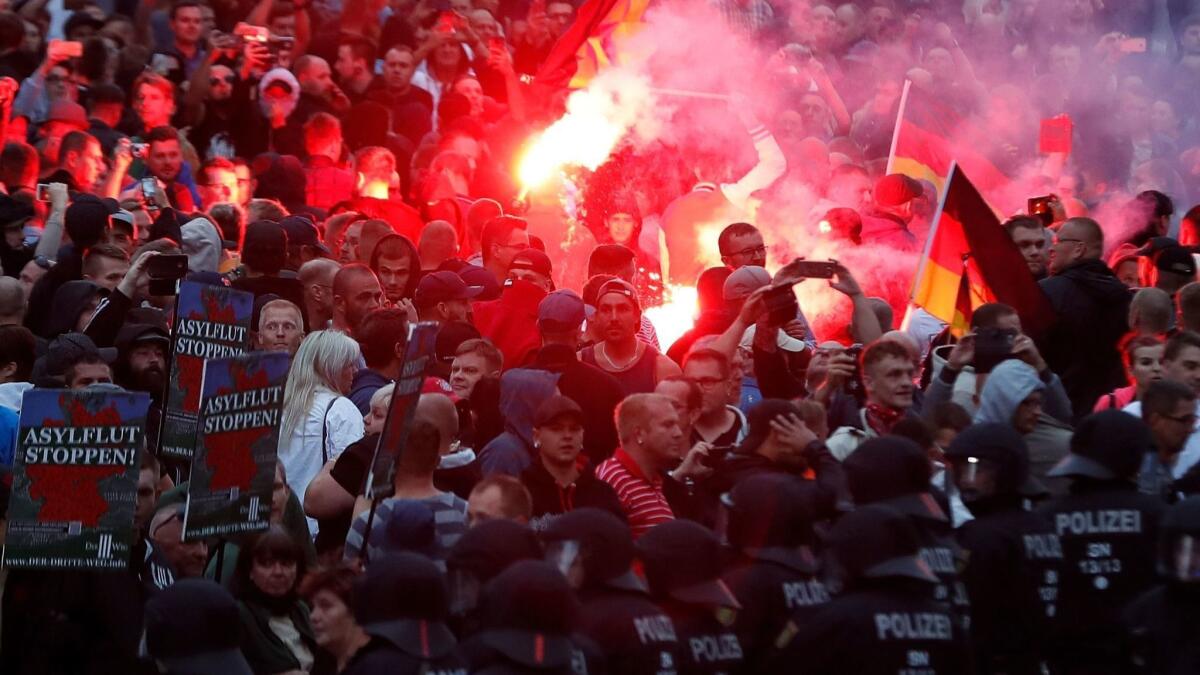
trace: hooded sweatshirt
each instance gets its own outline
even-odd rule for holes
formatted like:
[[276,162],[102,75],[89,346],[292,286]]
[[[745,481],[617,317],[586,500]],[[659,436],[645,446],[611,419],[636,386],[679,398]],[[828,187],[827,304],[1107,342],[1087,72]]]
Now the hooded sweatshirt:
[[1013,416],[1021,402],[1034,392],[1044,391],[1046,386],[1033,368],[1024,362],[1010,359],[1002,362],[993,369],[981,392],[979,408],[974,417],[974,423],[997,423],[1011,425]]
[[97,294],[106,293],[93,282],[85,280],[74,280],[66,283],[59,287],[54,295],[52,304],[53,310],[47,321],[47,332],[45,336],[49,339],[61,334],[75,331],[78,319],[88,304]]
[[499,473],[518,477],[531,464],[534,450],[532,436],[534,416],[539,406],[556,391],[559,374],[529,369],[513,369],[503,374],[501,379],[500,412],[505,421],[505,431],[486,445],[481,451],[479,459],[484,477]]
[[220,263],[221,239],[214,224],[205,218],[196,218],[183,225],[181,229],[182,241],[182,250],[188,257],[190,272],[217,272]]

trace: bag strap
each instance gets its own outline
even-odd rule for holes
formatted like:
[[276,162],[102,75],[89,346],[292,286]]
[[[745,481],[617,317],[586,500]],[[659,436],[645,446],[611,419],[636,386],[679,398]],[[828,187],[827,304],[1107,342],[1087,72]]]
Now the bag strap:
[[322,467],[328,462],[327,440],[328,432],[328,417],[333,406],[339,397],[335,395],[330,401],[327,406],[324,413],[322,425],[321,450],[322,456]]

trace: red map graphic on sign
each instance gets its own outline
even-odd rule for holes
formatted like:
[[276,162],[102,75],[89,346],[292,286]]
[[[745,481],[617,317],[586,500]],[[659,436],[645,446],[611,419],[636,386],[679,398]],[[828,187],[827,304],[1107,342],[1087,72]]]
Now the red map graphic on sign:
[[[184,410],[196,413],[199,409],[204,359],[199,357],[177,354],[175,355],[179,373],[178,385],[184,396],[182,404]],[[191,320],[234,325],[236,321],[236,314],[232,304],[223,305],[220,298],[206,292],[202,292],[202,301],[205,307],[204,312],[190,311],[186,317]]]
[[[102,480],[125,473],[128,467],[121,465],[86,466],[53,464],[26,465],[26,475],[30,481],[30,499],[43,501],[36,519],[41,522],[63,522],[80,521],[84,527],[95,527],[110,506],[100,493],[99,486]],[[65,416],[71,426],[116,426],[123,421],[115,405],[91,412],[81,400],[75,399],[65,402],[63,396],[60,401],[65,407]],[[64,420],[43,418],[42,427],[61,427],[67,424]]]
[[[213,473],[209,488],[214,491],[236,487],[243,492],[249,490],[257,468],[252,451],[254,443],[270,433],[270,428],[257,427],[243,430],[205,435],[205,443],[207,450],[207,464]],[[249,375],[243,366],[235,363],[231,367],[233,388],[219,388],[215,396],[268,387],[270,383],[265,369]]]

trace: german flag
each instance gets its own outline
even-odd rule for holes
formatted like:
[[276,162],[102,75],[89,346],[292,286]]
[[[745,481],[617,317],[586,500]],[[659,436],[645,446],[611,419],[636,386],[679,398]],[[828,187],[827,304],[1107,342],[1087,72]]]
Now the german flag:
[[559,38],[535,78],[535,83],[553,89],[568,87],[574,89],[585,87],[602,68],[617,60],[616,43],[639,28],[649,0],[588,0],[579,8],[575,21]]
[[987,302],[1002,302],[1015,308],[1021,318],[1024,331],[1035,336],[1047,329],[1054,320],[1054,313],[1047,299],[1031,274],[1021,254],[991,209],[956,162],[951,161],[942,198],[915,278],[911,296],[913,303],[950,325],[953,333],[960,335],[968,328],[973,309]]
[[955,143],[955,139],[964,137],[968,130],[967,122],[954,110],[942,102],[912,87],[910,81],[905,81],[887,169],[887,173],[900,173],[919,180],[927,180],[936,186],[940,195],[943,191],[943,181],[949,173],[952,162],[956,162],[974,177],[980,190],[990,196],[1000,193],[1010,185],[1011,180],[987,158],[971,149]]

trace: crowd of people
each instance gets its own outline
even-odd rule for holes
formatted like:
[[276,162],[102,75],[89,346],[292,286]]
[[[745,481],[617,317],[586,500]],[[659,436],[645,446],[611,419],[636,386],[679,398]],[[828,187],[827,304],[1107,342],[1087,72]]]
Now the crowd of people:
[[[709,0],[731,38],[756,46],[778,87],[769,98],[734,97],[729,116],[754,162],[668,145],[626,145],[577,185],[583,198],[521,193],[512,169],[523,142],[563,114],[564,97],[535,78],[581,7],[567,0],[92,1],[0,0],[0,506],[8,503],[23,393],[33,388],[145,391],[152,398],[137,486],[135,545],[126,571],[3,570],[0,669],[6,673],[758,673],[1200,673],[1200,317],[1200,208],[1175,209],[1200,199],[1200,4],[1183,0],[846,1]],[[187,280],[252,293],[251,349],[289,353],[268,530],[234,537],[184,540],[189,466],[159,453],[157,434],[171,367],[175,299],[153,261],[184,254]],[[1046,330],[1024,329],[1025,307],[977,305],[962,336],[920,309],[901,327],[901,307],[875,273],[926,242],[938,187],[885,169],[905,79],[914,95],[936,96],[962,125],[944,134],[986,157],[1046,207],[1007,215],[1005,229],[1055,314]],[[403,447],[389,498],[368,499],[363,491],[405,363],[406,334],[417,321],[436,324],[436,343]],[[700,298],[690,325],[655,325],[649,316],[683,284]],[[846,252],[828,280],[807,278],[813,243]],[[1068,144],[1039,153],[1039,120],[1068,115]],[[815,284],[837,299],[835,312],[804,305]],[[816,196],[799,212],[794,187]]]

